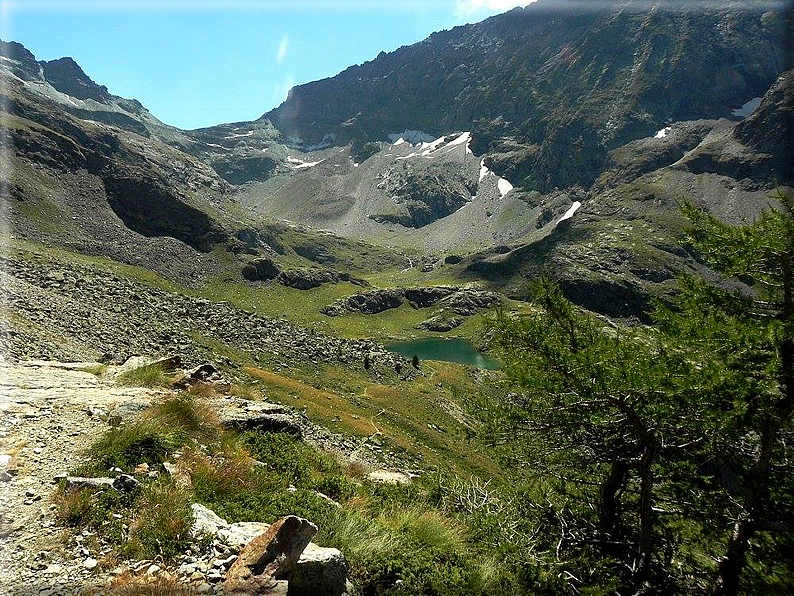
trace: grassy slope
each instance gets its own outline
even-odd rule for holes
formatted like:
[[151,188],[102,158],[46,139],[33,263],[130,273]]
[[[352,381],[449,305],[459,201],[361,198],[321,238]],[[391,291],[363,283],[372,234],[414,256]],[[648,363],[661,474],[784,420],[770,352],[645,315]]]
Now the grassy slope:
[[[424,361],[416,378],[388,385],[374,378],[362,369],[309,363],[285,368],[276,353],[260,361],[248,353],[210,337],[197,335],[194,339],[235,363],[236,372],[265,393],[266,398],[306,411],[310,419],[334,431],[360,438],[370,437],[378,431],[382,434],[373,439],[385,450],[397,454],[401,461],[422,467],[448,467],[460,473],[490,476],[499,474],[498,466],[479,445],[472,443],[465,415],[466,397],[480,391],[497,391],[501,375],[493,372],[487,373],[450,363]],[[103,257],[88,256],[17,240],[5,244],[14,251],[53,261],[85,265],[164,290],[215,300],[226,300],[245,310],[269,316],[282,316],[300,325],[318,328],[327,333],[347,337],[370,337],[381,340],[389,338],[431,334],[414,330],[413,325],[430,316],[431,309],[415,310],[408,305],[376,315],[354,315],[330,318],[319,313],[319,307],[341,297],[361,290],[350,284],[328,285],[308,291],[295,290],[275,284],[260,288],[245,285],[217,282],[197,290],[182,288],[146,269],[119,263]],[[454,333],[475,339],[481,332],[482,314],[470,318]]]

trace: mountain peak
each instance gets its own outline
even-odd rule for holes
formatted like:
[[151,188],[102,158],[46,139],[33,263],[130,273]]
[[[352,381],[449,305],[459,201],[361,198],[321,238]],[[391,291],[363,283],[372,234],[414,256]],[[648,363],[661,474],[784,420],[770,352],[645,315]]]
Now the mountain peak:
[[54,60],[40,62],[46,80],[57,90],[79,99],[92,99],[102,102],[109,98],[107,87],[97,84],[87,75],[72,57],[64,57]]

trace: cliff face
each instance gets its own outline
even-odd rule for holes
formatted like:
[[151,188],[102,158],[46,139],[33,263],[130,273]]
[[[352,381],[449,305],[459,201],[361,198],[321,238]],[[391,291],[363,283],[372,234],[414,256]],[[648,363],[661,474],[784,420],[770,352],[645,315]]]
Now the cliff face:
[[435,136],[458,130],[473,130],[476,152],[506,156],[493,162],[495,170],[512,181],[545,192],[557,187],[588,186],[599,176],[609,150],[657,131],[669,122],[724,116],[750,99],[764,94],[784,67],[785,16],[763,8],[769,5],[743,2],[712,3],[682,2],[597,1],[585,5],[557,0],[544,0],[477,23],[430,35],[428,39],[348,69],[335,77],[295,87],[286,102],[262,118],[270,120],[285,135],[312,145],[323,142],[341,144],[356,139],[377,140],[405,130],[420,130]]

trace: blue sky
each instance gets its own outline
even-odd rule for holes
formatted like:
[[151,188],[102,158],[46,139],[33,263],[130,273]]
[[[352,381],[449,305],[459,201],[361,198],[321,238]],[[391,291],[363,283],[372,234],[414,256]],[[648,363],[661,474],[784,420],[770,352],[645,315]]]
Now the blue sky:
[[187,129],[225,122],[253,119],[282,102],[290,86],[334,75],[345,67],[374,58],[381,50],[388,51],[423,39],[435,31],[478,20],[528,2],[519,0],[211,0],[0,0],[1,38],[20,41],[40,59],[47,60],[71,55],[96,82],[107,85],[111,93],[140,100],[153,114],[165,122]]

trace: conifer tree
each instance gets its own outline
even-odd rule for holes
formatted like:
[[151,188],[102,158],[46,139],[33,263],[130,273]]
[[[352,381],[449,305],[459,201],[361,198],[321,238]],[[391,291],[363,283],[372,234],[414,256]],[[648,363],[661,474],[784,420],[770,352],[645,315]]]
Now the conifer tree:
[[[794,414],[794,200],[779,193],[776,205],[748,226],[730,226],[687,204],[681,208],[692,224],[685,240],[698,257],[723,278],[715,282],[693,277],[682,277],[680,294],[674,305],[656,304],[653,327],[626,329],[576,310],[550,280],[536,283],[533,313],[520,317],[499,314],[494,325],[508,375],[522,391],[509,403],[492,404],[485,409],[493,442],[511,445],[529,470],[580,486],[579,542],[588,542],[596,558],[619,561],[620,593],[651,589],[665,593],[664,578],[672,576],[672,567],[687,568],[688,579],[674,589],[732,595],[739,592],[756,537],[764,539],[768,569],[780,564],[787,543],[791,543],[794,487],[792,418]],[[683,562],[692,536],[681,536],[684,527],[696,529],[704,553]],[[597,532],[587,533],[587,509],[595,503]],[[791,578],[765,578],[784,591],[792,586]],[[717,562],[713,568],[701,561],[710,557]]]

